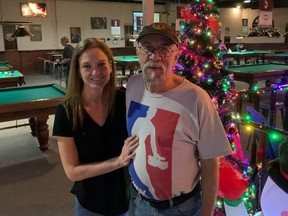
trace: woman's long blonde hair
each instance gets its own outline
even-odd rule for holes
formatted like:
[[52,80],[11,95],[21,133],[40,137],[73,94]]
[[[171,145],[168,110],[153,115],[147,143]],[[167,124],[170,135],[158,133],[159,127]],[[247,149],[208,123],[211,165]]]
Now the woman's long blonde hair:
[[71,121],[73,121],[73,128],[76,129],[78,122],[82,125],[83,121],[83,108],[81,102],[81,96],[84,84],[83,80],[80,76],[80,70],[79,59],[83,52],[88,49],[93,48],[97,48],[103,51],[107,57],[108,61],[111,62],[112,67],[112,71],[110,74],[110,78],[108,82],[104,87],[102,99],[107,109],[108,114],[114,111],[114,103],[115,99],[116,87],[116,70],[112,52],[110,48],[106,44],[95,38],[87,38],[78,43],[74,50],[71,61],[70,68],[68,84],[65,96],[63,102],[64,106],[66,109],[68,117],[72,117]]

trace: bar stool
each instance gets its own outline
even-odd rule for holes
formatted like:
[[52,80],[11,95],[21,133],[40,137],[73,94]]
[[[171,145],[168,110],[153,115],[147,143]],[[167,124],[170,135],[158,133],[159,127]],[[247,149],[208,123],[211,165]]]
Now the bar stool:
[[[278,157],[278,148],[280,144],[280,143],[274,141],[269,133],[261,131],[254,129],[254,131],[252,135],[252,137],[250,135],[249,140],[247,146],[246,145],[246,150],[248,150],[250,143],[252,144],[252,148],[251,153],[251,164],[255,164],[257,160],[256,161],[257,153],[257,149],[260,150],[261,148],[262,152],[263,161],[266,161],[266,155],[269,159],[273,159],[277,157]],[[269,124],[266,118],[260,113],[250,106],[246,106],[246,110],[250,115],[252,120],[256,123],[261,124],[265,126],[268,126]],[[263,137],[267,137],[266,143],[263,143]],[[251,138],[252,138],[252,143],[251,142]]]
[[[63,68],[63,65],[59,65],[58,64],[57,69],[58,78],[60,82],[60,86],[62,86],[62,82],[66,83],[65,82],[65,76]],[[66,86],[65,86],[66,88],[68,87]]]
[[51,61],[47,59],[41,58],[43,57],[39,57],[37,58],[43,61],[43,72],[41,73],[46,74],[47,74],[48,70],[50,73],[50,63]]
[[58,62],[50,61],[50,68],[49,66],[50,77],[53,78],[57,79],[57,70],[56,69]]

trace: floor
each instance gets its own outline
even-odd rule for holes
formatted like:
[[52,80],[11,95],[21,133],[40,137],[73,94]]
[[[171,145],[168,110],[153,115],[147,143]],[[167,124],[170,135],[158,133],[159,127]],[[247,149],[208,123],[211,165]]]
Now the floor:
[[[69,192],[72,184],[65,175],[61,163],[57,146],[56,138],[52,136],[51,132],[53,125],[54,117],[53,115],[48,118],[49,132],[49,148],[46,152],[39,151],[37,139],[30,134],[30,127],[28,126],[10,129],[0,130],[0,216],[69,216],[73,215],[74,209],[74,204],[73,195]],[[59,80],[53,79],[47,75],[37,74],[25,75],[26,86],[30,85],[54,83],[60,84]],[[28,123],[28,119],[16,121],[6,122],[0,122],[0,128],[18,125],[22,123]]]

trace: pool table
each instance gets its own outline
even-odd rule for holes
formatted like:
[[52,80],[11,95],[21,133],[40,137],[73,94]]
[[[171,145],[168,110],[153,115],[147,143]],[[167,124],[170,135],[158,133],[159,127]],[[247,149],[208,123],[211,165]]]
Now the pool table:
[[[258,81],[269,80],[277,79],[288,76],[288,64],[287,64],[265,63],[263,64],[256,64],[248,65],[236,66],[232,66],[228,67],[228,71],[233,74],[235,80],[245,82],[249,84],[249,90],[253,90],[248,94],[249,96],[249,100],[251,103],[254,99],[254,108],[259,111],[259,98],[256,93],[256,97],[255,98],[255,93],[253,89],[253,86],[257,84]],[[237,102],[238,104],[236,109],[241,112],[242,103],[240,99],[242,98],[240,96],[239,99],[240,101]]]
[[238,81],[242,81],[248,83],[250,86],[257,83],[259,81],[276,79],[288,76],[288,64],[269,63],[266,63],[262,64],[254,64],[250,65],[234,66],[229,66],[228,69],[229,72],[233,73],[234,77],[234,79]]
[[288,52],[284,52],[286,53],[278,53],[270,54],[266,55],[266,59],[278,61],[285,61],[283,62],[288,63]]
[[130,72],[130,76],[134,74],[134,71],[135,67],[139,67],[139,64],[137,56],[114,56],[114,60],[121,68],[122,75],[125,76],[126,67],[127,68],[129,68]]
[[39,145],[40,150],[44,151],[48,149],[49,145],[48,143],[49,137],[49,133],[47,121],[49,115],[53,115],[55,112],[55,107],[60,103],[62,99],[65,94],[65,89],[58,85],[54,84],[48,84],[44,85],[27,86],[6,88],[0,89],[0,122],[12,121],[16,120],[25,119],[29,119],[29,123],[25,124],[8,127],[0,128],[1,130],[30,125],[32,135],[37,137]]
[[7,71],[12,69],[13,67],[13,66],[3,61],[1,61],[0,64],[0,71]]
[[246,51],[241,51],[231,52],[224,54],[224,57],[232,58],[236,59],[237,65],[241,65],[240,64],[241,59],[244,59],[245,64],[247,64],[247,60],[249,60],[251,58],[258,58],[262,60],[263,63],[265,60],[265,55],[269,53],[269,51],[267,50],[244,50]]
[[0,71],[0,88],[7,87],[13,87],[22,86],[22,84],[25,84],[24,75],[18,71],[16,70],[9,70],[7,71]]

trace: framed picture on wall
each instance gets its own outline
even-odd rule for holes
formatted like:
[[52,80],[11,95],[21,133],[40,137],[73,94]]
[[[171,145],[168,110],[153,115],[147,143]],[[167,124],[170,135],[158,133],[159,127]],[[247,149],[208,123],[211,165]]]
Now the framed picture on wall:
[[224,44],[230,44],[230,41],[231,37],[229,36],[224,36]]
[[91,17],[91,29],[107,29],[107,21],[106,17]]
[[225,27],[225,32],[226,36],[228,34],[230,34],[230,27]]
[[242,26],[248,26],[248,19],[242,19]]
[[[142,30],[143,26],[143,12],[141,11],[133,11],[132,15],[133,17],[133,31],[138,32],[140,32]],[[160,13],[158,12],[154,12],[154,22],[160,22]]]
[[119,19],[111,19],[111,34],[114,35],[119,35],[121,34],[120,21]]
[[39,24],[33,24],[29,25],[29,30],[32,35],[31,37],[30,35],[30,40],[33,41],[42,41],[42,34],[41,25]]
[[4,44],[5,50],[17,50],[17,41],[15,37],[12,37],[12,36],[16,29],[16,26],[14,25],[4,25],[2,26],[3,30]]
[[81,41],[81,28],[79,27],[70,27],[70,35],[71,43],[77,43]]

